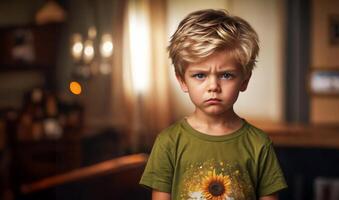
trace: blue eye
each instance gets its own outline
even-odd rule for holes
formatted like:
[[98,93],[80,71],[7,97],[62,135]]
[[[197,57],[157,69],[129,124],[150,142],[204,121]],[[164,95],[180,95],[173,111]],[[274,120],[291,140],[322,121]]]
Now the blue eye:
[[235,76],[233,74],[229,73],[224,73],[221,78],[224,79],[231,79]]
[[202,79],[205,78],[205,75],[201,73],[197,73],[199,74],[195,74],[192,76],[198,79]]

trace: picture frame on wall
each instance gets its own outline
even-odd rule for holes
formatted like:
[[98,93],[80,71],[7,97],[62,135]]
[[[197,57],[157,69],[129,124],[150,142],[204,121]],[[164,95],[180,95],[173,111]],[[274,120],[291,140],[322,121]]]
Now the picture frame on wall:
[[32,30],[28,29],[29,28],[23,29],[24,28],[20,29],[17,29],[13,30],[13,39],[12,43],[13,45],[11,51],[11,57],[12,57],[14,61],[27,64],[32,63],[35,61],[35,60],[34,38]]
[[339,45],[339,15],[330,15],[329,18],[329,39],[330,45]]
[[338,96],[339,98],[339,68],[337,69],[312,69],[309,75],[308,84],[309,90],[312,95],[319,95],[334,96]]

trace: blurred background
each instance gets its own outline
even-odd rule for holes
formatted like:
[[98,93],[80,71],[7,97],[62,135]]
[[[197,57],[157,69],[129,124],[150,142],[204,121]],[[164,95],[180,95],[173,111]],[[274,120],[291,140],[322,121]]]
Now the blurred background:
[[280,200],[339,200],[339,1],[333,0],[133,0],[1,0],[0,5],[0,199],[8,200],[19,199],[150,199],[150,191],[137,185],[155,138],[160,130],[194,110],[187,95],[181,92],[166,51],[167,45],[179,22],[190,12],[205,8],[224,9],[248,21],[258,33],[260,40],[260,54],[247,91],[241,94],[235,108],[240,115],[270,135],[290,188],[280,193]]

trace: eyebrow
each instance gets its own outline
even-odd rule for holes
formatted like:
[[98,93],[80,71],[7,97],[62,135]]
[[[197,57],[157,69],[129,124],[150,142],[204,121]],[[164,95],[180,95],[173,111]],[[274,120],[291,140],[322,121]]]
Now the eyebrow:
[[207,72],[210,70],[202,69],[189,69],[186,71],[191,72]]
[[[240,71],[236,68],[231,68],[229,69],[225,68],[227,69],[222,69],[219,71],[218,69],[217,73],[232,72],[236,72]],[[195,69],[188,69],[187,71],[191,73],[194,72],[208,72],[210,71],[202,68],[197,68]]]

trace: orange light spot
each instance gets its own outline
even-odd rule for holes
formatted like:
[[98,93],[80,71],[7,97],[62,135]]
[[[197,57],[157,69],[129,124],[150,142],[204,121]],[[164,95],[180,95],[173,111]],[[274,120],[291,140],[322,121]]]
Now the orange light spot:
[[76,81],[72,81],[69,86],[70,90],[73,94],[77,95],[81,94],[82,90],[82,89],[81,85],[77,82]]

